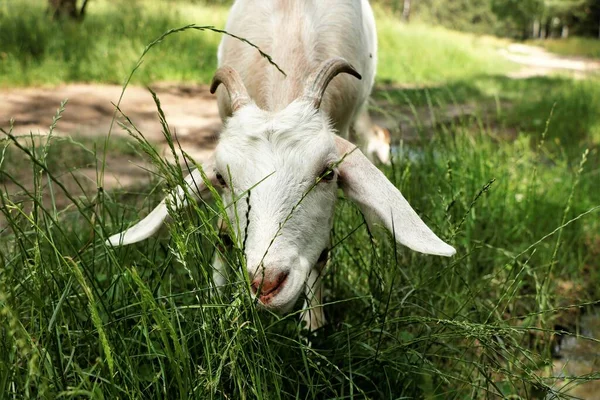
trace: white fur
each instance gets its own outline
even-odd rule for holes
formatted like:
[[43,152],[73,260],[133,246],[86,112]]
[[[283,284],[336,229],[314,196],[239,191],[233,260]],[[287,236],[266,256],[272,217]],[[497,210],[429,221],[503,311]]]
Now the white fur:
[[[219,65],[232,67],[239,73],[252,101],[232,113],[229,97],[222,84],[218,91],[219,109],[225,125],[214,155],[214,162],[203,166],[212,184],[217,184],[216,174],[220,174],[227,182],[221,191],[226,204],[234,202],[234,206],[227,208],[226,222],[238,246],[244,244],[248,271],[251,281],[279,282],[278,277],[287,277],[272,296],[258,296],[263,306],[275,311],[286,312],[292,308],[304,290],[310,310],[302,316],[312,330],[325,322],[321,306],[321,271],[326,261],[317,262],[321,253],[328,248],[338,184],[371,220],[375,220],[394,233],[398,242],[422,253],[451,256],[455,250],[438,238],[422,221],[395,187],[345,138],[365,109],[365,103],[373,85],[376,66],[376,35],[373,15],[367,0],[260,0],[237,0],[232,8],[226,30],[247,39],[272,56],[275,62],[287,73],[286,77],[261,57],[255,49],[226,35],[219,46]],[[334,57],[345,58],[362,76],[362,80],[342,74],[333,79],[326,91],[320,109],[302,97],[307,78],[323,62]],[[144,239],[154,233],[167,214],[163,202],[151,216],[128,230],[109,239],[112,244],[125,244]],[[337,172],[333,180],[320,180],[323,172],[332,164]],[[384,158],[390,153],[388,148],[368,148],[372,153]],[[223,262],[217,258],[214,268],[223,268]],[[219,270],[219,282],[224,274]]]
[[[239,243],[246,239],[246,258],[249,275],[252,279],[263,273],[271,277],[283,272],[289,273],[285,287],[272,301],[264,306],[276,310],[287,310],[291,308],[301,292],[309,272],[328,243],[337,191],[336,182],[321,181],[317,185],[317,180],[325,169],[339,159],[332,129],[326,117],[304,102],[294,102],[280,112],[269,112],[261,110],[253,104],[243,108],[227,121],[215,153],[217,170],[225,177],[230,175],[231,179],[222,193],[226,205],[238,197],[237,207],[228,207],[228,224],[233,227]],[[239,197],[250,189],[249,203],[246,195]]]
[[[261,1],[237,0],[231,10],[226,29],[230,33],[246,38],[271,56],[287,75],[283,75],[254,49],[232,37],[224,36],[219,47],[218,56],[219,66],[229,65],[238,71],[251,97],[262,110],[280,111],[301,95],[307,77],[324,61],[334,57],[341,57],[348,61],[363,77],[360,81],[348,75],[340,75],[328,86],[321,110],[331,118],[334,127],[341,136],[348,138],[349,130],[369,95],[374,82],[377,60],[377,39],[373,13],[367,0],[335,0],[331,1],[313,0],[265,0]],[[223,119],[231,115],[230,101],[225,89],[218,90],[219,108]]]

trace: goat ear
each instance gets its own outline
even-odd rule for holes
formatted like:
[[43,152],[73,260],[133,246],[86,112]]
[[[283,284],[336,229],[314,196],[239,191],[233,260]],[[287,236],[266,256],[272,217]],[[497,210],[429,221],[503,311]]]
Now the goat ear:
[[[167,201],[169,201],[174,209],[180,209],[189,205],[185,195],[185,191],[182,186],[178,186],[175,190],[159,203],[159,204],[152,212],[139,222],[125,231],[114,235],[109,238],[105,243],[115,246],[119,246],[131,244],[144,240],[156,233],[161,227],[168,215]],[[208,189],[204,179],[213,184],[216,182],[216,175],[214,169],[214,164],[212,160],[202,167],[205,172],[204,178],[202,172],[197,169],[191,172],[184,180],[189,192],[198,198]]]
[[353,144],[342,138],[336,136],[336,143],[340,156],[344,157],[339,166],[340,185],[346,196],[356,202],[369,221],[374,217],[389,230],[395,232],[395,239],[401,244],[421,253],[444,256],[451,256],[456,253],[455,249],[444,242],[431,231],[412,208],[400,192]]

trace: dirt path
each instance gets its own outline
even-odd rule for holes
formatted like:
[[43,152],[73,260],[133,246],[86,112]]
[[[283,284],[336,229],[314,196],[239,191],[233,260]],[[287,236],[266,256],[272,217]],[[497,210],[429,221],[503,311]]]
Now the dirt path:
[[[10,118],[14,120],[13,134],[18,135],[40,134],[46,135],[53,118],[62,101],[68,99],[66,109],[55,131],[55,135],[102,139],[108,134],[115,109],[113,105],[117,103],[121,92],[121,86],[113,85],[83,84],[73,84],[50,88],[19,88],[0,90],[2,105],[0,109],[0,126],[8,131]],[[183,148],[195,159],[200,162],[206,159],[213,150],[221,124],[215,99],[210,93],[207,85],[180,85],[159,84],[151,86],[159,98],[172,132],[176,135]],[[146,88],[131,86],[126,91],[120,107],[147,139],[156,145],[161,153],[169,157],[170,153],[162,134],[156,106],[150,93]],[[117,186],[125,186],[149,174],[143,169],[148,167],[126,154],[111,154],[107,162],[107,172],[104,184],[107,189]],[[111,132],[114,141],[122,137],[128,137],[128,133],[115,122]],[[89,175],[90,180],[95,180],[95,170],[79,171]],[[120,116],[119,121],[125,120]]]
[[551,53],[539,47],[521,44],[511,44],[507,48],[500,51],[503,56],[511,61],[524,66],[519,71],[509,74],[510,77],[517,78],[526,78],[536,76],[547,76],[557,72],[565,72],[570,73],[577,78],[584,78],[591,73],[600,72],[600,61],[582,57],[573,57],[563,56]]

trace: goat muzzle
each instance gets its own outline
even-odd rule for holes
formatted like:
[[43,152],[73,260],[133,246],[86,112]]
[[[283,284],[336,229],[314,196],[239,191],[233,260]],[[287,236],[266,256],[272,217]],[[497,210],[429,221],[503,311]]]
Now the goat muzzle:
[[271,277],[265,276],[256,277],[253,281],[251,285],[252,292],[258,295],[261,302],[265,304],[268,304],[272,298],[276,296],[282,289],[289,274],[284,272],[279,274],[271,280]]

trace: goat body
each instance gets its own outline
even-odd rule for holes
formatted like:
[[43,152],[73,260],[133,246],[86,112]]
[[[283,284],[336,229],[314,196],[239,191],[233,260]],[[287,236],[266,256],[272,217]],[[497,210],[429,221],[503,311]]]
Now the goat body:
[[[343,58],[362,75],[361,81],[346,75],[341,75],[331,82],[325,93],[321,110],[331,119],[334,128],[343,138],[348,138],[349,129],[368,98],[374,82],[377,59],[377,43],[374,16],[367,0],[308,1],[286,0],[269,0],[265,1],[239,0],[232,7],[226,27],[228,32],[248,40],[268,54],[286,74],[285,76],[275,68],[253,48],[235,38],[224,36],[218,51],[219,65],[227,65],[238,71],[250,96],[261,109],[274,112],[282,110],[302,95],[307,78],[325,61],[334,57]],[[226,119],[231,113],[229,97],[224,90],[218,90],[219,108],[222,118]]]
[[[414,250],[428,254],[451,256],[456,251],[436,236],[423,222],[393,184],[353,145],[346,139],[357,121],[369,121],[365,105],[373,84],[376,66],[376,33],[372,11],[367,0],[260,0],[239,0],[233,5],[226,29],[230,33],[248,40],[269,54],[285,75],[267,61],[253,48],[235,38],[224,36],[219,49],[219,66],[210,91],[218,91],[219,108],[224,124],[214,156],[203,167],[209,182],[219,188],[225,204],[236,204],[227,209],[223,224],[238,246],[243,246],[252,289],[263,307],[280,312],[289,311],[304,291],[306,297],[304,319],[311,330],[320,327],[325,320],[321,305],[321,273],[326,262],[338,186],[359,206],[369,221],[376,221],[394,233],[398,242]],[[114,245],[138,242],[155,233],[168,215],[165,201],[171,201],[177,208],[187,205],[182,198],[183,188],[178,188],[147,217],[124,232],[108,239]],[[185,179],[192,192],[198,194],[207,190],[199,171],[194,171]],[[215,283],[224,281],[224,260],[217,255],[215,261]]]

